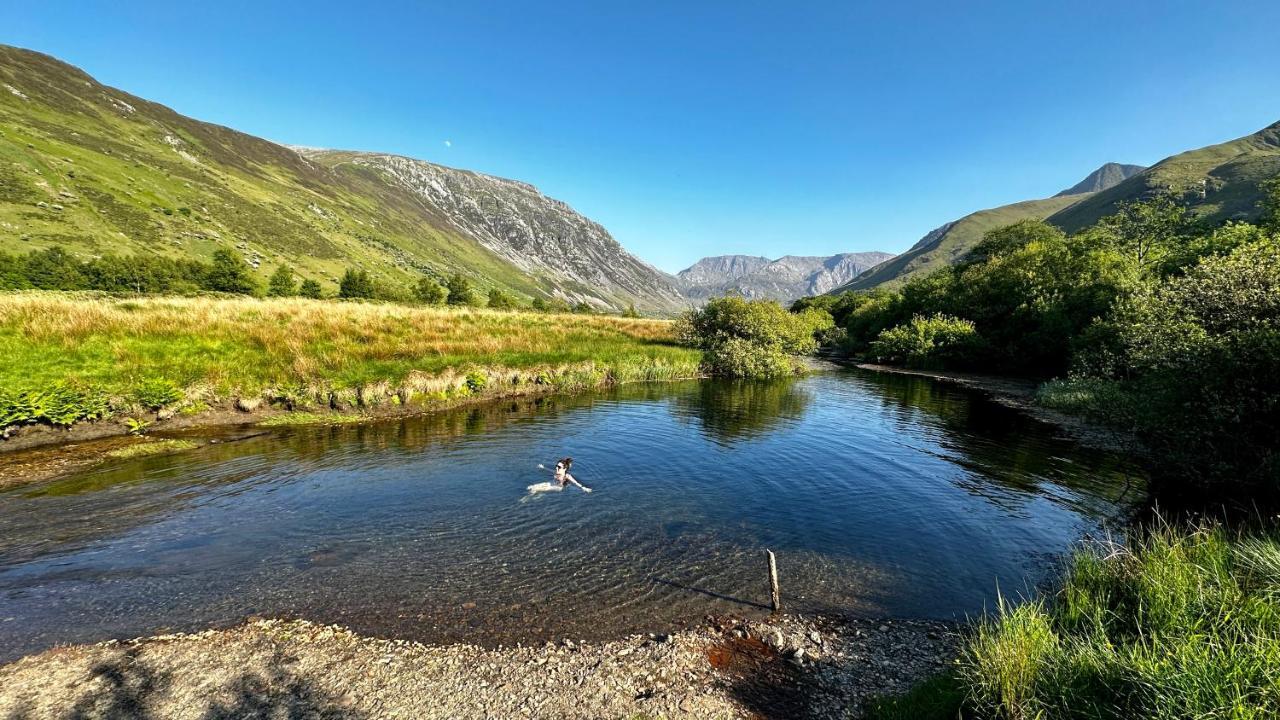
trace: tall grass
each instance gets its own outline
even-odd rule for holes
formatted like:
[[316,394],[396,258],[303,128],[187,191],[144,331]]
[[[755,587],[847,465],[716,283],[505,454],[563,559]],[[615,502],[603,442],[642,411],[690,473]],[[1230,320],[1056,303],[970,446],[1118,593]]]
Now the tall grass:
[[[953,674],[962,692],[954,693],[951,708],[932,717],[998,718],[1008,720],[1076,718],[1172,720],[1190,718],[1256,720],[1280,718],[1280,534],[1273,529],[1238,535],[1213,525],[1179,529],[1163,525],[1144,531],[1124,545],[1097,545],[1076,552],[1059,593],[1044,602],[1015,606],[1002,604],[996,617],[977,625]],[[898,711],[904,701],[882,703]],[[938,699],[925,690],[924,699]]]
[[555,315],[298,299],[206,298],[117,298],[87,294],[25,292],[0,294],[0,415],[8,408],[10,422],[52,422],[65,425],[74,414],[60,401],[56,417],[43,410],[44,398],[84,398],[85,418],[105,415],[104,396],[112,412],[248,397],[298,404],[358,405],[450,397],[505,385],[536,384],[572,389],[610,383],[696,377],[700,354],[671,342],[671,323],[665,321],[577,315]]

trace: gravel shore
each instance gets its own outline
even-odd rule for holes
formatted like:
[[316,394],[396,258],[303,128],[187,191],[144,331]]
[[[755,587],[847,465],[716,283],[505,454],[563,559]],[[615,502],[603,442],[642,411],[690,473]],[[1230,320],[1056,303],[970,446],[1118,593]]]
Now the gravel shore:
[[950,662],[957,644],[955,625],[920,621],[874,621],[776,616],[767,621],[709,617],[704,627],[668,635],[640,635],[605,643],[563,642],[492,649],[466,645],[437,646],[363,637],[342,628],[295,620],[255,620],[233,629],[53,649],[0,667],[0,716],[7,719],[86,718],[857,718],[866,697],[901,691]]

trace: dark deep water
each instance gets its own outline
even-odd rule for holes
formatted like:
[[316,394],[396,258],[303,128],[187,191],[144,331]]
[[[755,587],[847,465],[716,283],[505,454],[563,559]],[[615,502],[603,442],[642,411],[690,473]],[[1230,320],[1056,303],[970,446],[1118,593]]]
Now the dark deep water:
[[[366,633],[442,642],[510,643],[560,637],[590,638],[677,627],[715,611],[759,612],[755,604],[767,601],[763,548],[777,551],[786,607],[881,616],[964,617],[1046,579],[1061,551],[1139,498],[1142,483],[1122,459],[1057,439],[1054,430],[961,389],[922,378],[844,371],[770,383],[697,382],[629,387],[595,395],[518,401],[372,425],[223,433],[221,442],[175,456],[115,462],[68,479],[0,492],[0,660],[54,645],[230,624],[250,615],[293,617],[340,623]],[[576,457],[575,475],[596,490],[525,497],[525,486],[548,478],[535,466],[566,454]]]

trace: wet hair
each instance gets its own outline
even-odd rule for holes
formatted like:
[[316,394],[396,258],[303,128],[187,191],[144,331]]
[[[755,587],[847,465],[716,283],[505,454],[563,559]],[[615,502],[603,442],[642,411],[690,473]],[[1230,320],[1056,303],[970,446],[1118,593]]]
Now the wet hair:
[[559,465],[563,465],[567,471],[570,469],[573,463],[573,457],[565,457],[558,462]]

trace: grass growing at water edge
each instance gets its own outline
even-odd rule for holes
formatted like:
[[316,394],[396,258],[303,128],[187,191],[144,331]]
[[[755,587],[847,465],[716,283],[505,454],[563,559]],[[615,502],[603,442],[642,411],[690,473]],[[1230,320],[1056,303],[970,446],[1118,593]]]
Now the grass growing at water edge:
[[949,717],[1020,719],[1095,718],[1171,720],[1178,718],[1230,718],[1252,720],[1280,717],[1280,533],[1275,528],[1239,535],[1214,526],[1179,529],[1163,525],[1143,532],[1125,545],[1102,544],[1081,549],[1074,556],[1060,590],[1049,600],[1017,606],[1002,604],[996,617],[977,624],[951,678],[936,679],[901,698],[882,701],[871,714],[872,718]]
[[59,425],[168,407],[180,411],[237,399],[247,408],[267,401],[292,410],[337,409],[440,400],[489,393],[528,383],[565,391],[613,383],[698,377],[701,353],[673,344],[671,322],[598,316],[520,313],[297,299],[114,297],[43,292],[0,293],[0,427],[34,423]]

